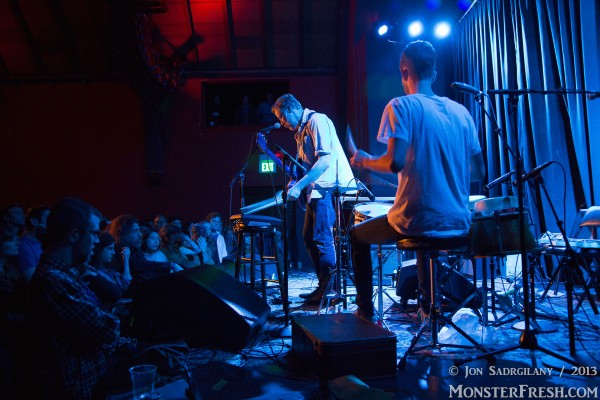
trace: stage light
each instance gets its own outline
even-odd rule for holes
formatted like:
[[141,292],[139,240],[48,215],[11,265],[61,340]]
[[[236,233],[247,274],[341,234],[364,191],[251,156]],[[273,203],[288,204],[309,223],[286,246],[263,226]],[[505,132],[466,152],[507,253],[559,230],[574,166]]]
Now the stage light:
[[434,35],[437,39],[441,39],[445,38],[449,36],[451,32],[451,28],[449,23],[445,22],[440,22],[435,25],[434,30]]
[[422,34],[423,32],[423,24],[419,21],[415,21],[411,23],[410,23],[408,27],[408,33],[410,37],[416,37]]
[[377,32],[379,36],[383,36],[387,34],[389,32],[389,28],[388,25],[384,24],[381,24],[377,30]]

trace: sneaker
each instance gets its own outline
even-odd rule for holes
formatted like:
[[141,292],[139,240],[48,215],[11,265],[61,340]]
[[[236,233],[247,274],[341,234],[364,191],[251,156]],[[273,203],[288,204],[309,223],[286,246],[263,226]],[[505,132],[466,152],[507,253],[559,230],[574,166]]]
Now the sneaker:
[[372,311],[368,312],[363,310],[363,309],[360,308],[355,311],[354,312],[353,314],[363,319],[371,321],[372,320],[374,316],[374,312]]
[[308,299],[313,297],[320,291],[320,287],[318,285],[312,292],[305,293],[301,293],[300,292],[299,297],[303,299]]
[[314,296],[309,298],[304,301],[303,305],[319,305],[323,296],[323,293],[321,292],[317,292]]
[[383,324],[378,315],[374,313],[366,313],[359,309],[354,312],[354,316],[355,315],[365,320],[377,325],[381,327]]

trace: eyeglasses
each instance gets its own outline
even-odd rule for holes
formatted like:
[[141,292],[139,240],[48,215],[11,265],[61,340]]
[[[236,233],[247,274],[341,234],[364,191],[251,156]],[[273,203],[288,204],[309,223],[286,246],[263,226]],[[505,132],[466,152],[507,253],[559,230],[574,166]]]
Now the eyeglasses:
[[79,229],[79,231],[83,231],[87,233],[92,235],[93,237],[98,238],[101,232],[102,231],[97,230],[81,229]]

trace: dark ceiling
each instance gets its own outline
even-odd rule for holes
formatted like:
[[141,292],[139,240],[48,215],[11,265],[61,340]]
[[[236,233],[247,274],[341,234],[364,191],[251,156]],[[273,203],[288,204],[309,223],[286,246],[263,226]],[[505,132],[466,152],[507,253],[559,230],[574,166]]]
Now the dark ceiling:
[[192,75],[241,70],[334,69],[338,60],[340,39],[346,32],[347,9],[350,2],[345,0],[160,0],[5,0],[0,3],[0,77],[4,80],[42,80],[105,79],[129,73],[141,67],[156,78],[166,82],[177,78],[182,72]]
[[455,22],[462,12],[456,5],[470,1],[439,0],[401,1],[376,0],[93,0],[1,0],[0,5],[0,80],[6,81],[104,80],[135,74],[139,75],[140,69],[166,86],[174,86],[182,76],[207,76],[231,73],[276,73],[280,71],[303,71],[332,73],[344,60],[343,50],[347,47],[351,17],[356,21],[355,29],[368,29],[379,20],[392,19],[397,21],[419,13],[432,15],[439,10],[449,10]]

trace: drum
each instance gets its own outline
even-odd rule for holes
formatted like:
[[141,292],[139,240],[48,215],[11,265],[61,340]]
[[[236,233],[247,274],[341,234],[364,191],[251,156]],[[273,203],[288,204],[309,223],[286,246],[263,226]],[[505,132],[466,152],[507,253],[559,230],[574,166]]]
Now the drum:
[[518,206],[518,199],[513,196],[502,196],[504,197],[485,198],[475,202],[474,205],[474,211],[480,213],[491,215],[494,211],[501,210],[516,209]]
[[475,203],[476,203],[486,198],[486,196],[480,195],[470,195],[469,198],[469,210],[474,211],[474,209]]
[[356,205],[353,210],[353,222],[355,225],[359,223],[363,222],[369,219],[377,217],[382,215],[386,215],[392,206],[392,203],[370,202],[367,202]]
[[[518,253],[521,251],[520,240],[519,217],[517,199],[514,197],[502,197],[500,198],[491,198],[482,200],[475,203],[475,212],[472,218],[471,229],[471,242],[472,254],[475,256],[498,256]],[[526,224],[525,235],[525,250],[530,250],[535,248],[536,244],[531,232]],[[529,214],[527,210],[524,210],[524,217],[525,221],[529,221]]]

